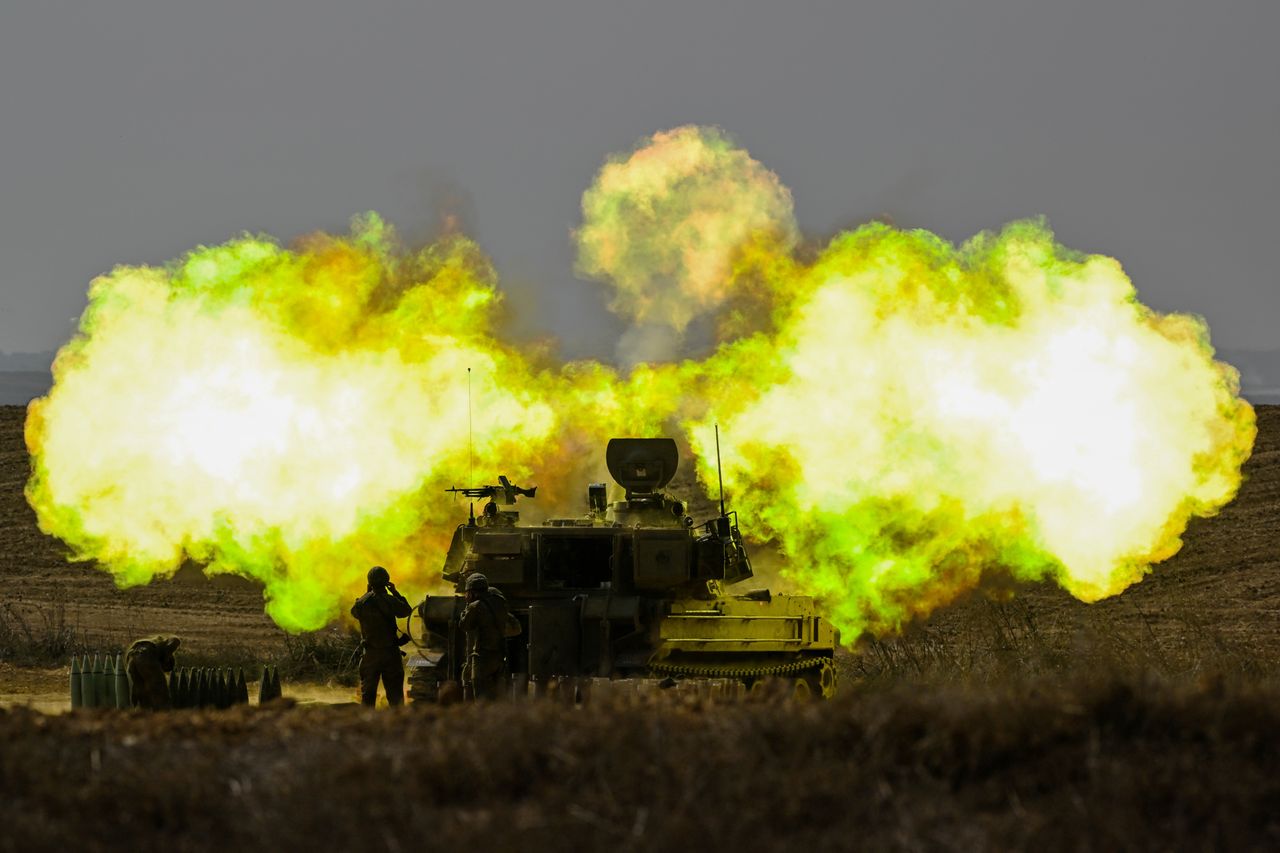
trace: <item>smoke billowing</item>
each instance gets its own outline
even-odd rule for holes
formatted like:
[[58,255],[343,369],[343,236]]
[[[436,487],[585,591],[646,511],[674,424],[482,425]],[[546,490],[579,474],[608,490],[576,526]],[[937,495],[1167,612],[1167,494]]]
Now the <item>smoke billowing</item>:
[[579,252],[578,269],[582,274],[608,282],[614,287],[612,309],[635,323],[619,344],[619,358],[625,363],[671,359],[679,353],[682,336],[691,322],[720,308],[742,283],[730,273],[735,254],[751,241],[769,240],[782,252],[792,247],[797,237],[791,194],[775,175],[714,129],[687,126],[653,135],[629,155],[610,158],[582,199],[584,223],[575,235]]
[[[773,174],[715,130],[685,127],[656,135],[627,156],[610,159],[584,197],[579,267],[614,287],[613,308],[635,324],[619,350],[630,371],[595,362],[551,363],[498,338],[494,316],[502,297],[493,272],[474,244],[457,235],[423,248],[406,248],[376,215],[357,219],[349,236],[315,235],[287,248],[257,236],[194,251],[165,268],[119,268],[93,282],[79,335],[58,356],[53,391],[30,407],[26,433],[35,468],[26,493],[44,528],[130,585],[172,573],[186,558],[263,581],[272,617],[291,630],[317,627],[337,614],[373,562],[387,565],[410,585],[431,583],[460,512],[442,489],[469,480],[466,368],[472,368],[476,480],[492,481],[499,473],[540,485],[538,504],[573,514],[609,435],[677,434],[698,452],[703,482],[714,482],[710,432],[717,421],[730,443],[724,480],[748,533],[777,544],[793,584],[820,597],[847,637],[890,631],[971,589],[987,573],[1055,581],[1084,601],[1118,593],[1177,550],[1189,517],[1211,514],[1233,497],[1254,436],[1253,412],[1237,395],[1237,374],[1215,359],[1202,320],[1147,310],[1116,260],[1065,250],[1040,221],[1018,222],[955,247],[931,234],[872,224],[838,236],[811,260],[799,259],[790,195]],[[702,317],[716,324],[719,345],[706,358],[675,360],[685,330]]]

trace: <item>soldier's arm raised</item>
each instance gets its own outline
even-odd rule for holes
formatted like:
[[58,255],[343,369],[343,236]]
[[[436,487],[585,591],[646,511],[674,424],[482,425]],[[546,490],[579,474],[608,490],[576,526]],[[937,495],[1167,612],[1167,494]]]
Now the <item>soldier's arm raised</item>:
[[394,584],[389,584],[388,589],[390,596],[392,610],[396,618],[404,618],[410,615],[412,608],[405,596],[398,592]]

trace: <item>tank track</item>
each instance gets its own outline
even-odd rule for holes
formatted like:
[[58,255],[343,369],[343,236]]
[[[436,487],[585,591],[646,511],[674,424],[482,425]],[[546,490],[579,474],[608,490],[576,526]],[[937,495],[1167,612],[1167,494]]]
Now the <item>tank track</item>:
[[830,659],[819,657],[813,657],[784,663],[764,664],[715,662],[708,663],[657,661],[649,664],[649,670],[654,673],[664,675],[680,675],[707,678],[755,678],[792,675],[814,669],[819,669]]

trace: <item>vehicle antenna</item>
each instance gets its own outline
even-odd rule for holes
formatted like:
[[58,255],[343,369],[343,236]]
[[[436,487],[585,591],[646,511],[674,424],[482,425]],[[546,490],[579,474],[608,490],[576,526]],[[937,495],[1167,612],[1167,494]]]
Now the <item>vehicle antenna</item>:
[[725,504],[722,472],[720,454],[720,446],[718,428],[718,422],[715,425],[715,433],[717,464],[717,469],[719,484],[720,505],[721,517],[725,516]]
[[472,391],[471,374],[472,370],[469,366],[467,369],[468,391],[468,442],[469,464],[469,474],[468,481],[474,484],[474,464],[473,441],[472,418]]

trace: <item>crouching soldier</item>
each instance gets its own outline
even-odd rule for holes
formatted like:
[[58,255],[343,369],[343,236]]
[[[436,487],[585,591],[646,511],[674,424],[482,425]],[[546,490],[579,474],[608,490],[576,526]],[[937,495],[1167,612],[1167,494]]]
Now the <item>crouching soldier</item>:
[[496,587],[490,587],[486,577],[479,573],[473,573],[466,579],[465,596],[467,603],[460,616],[460,625],[465,634],[465,657],[462,669],[463,695],[467,700],[499,698],[506,674],[506,638],[520,635],[522,628],[510,611],[505,597]]
[[181,641],[177,637],[155,636],[137,640],[131,644],[126,653],[125,665],[131,692],[132,706],[152,710],[171,708],[171,702],[166,673],[171,673],[175,665],[174,653]]
[[368,591],[355,602],[350,612],[359,622],[363,640],[362,646],[363,652],[359,668],[362,705],[371,707],[375,706],[379,679],[382,681],[388,704],[392,706],[401,706],[404,700],[404,666],[400,648],[402,635],[397,626],[396,619],[410,616],[411,606],[405,597],[397,591],[386,569],[376,565],[368,573]]

